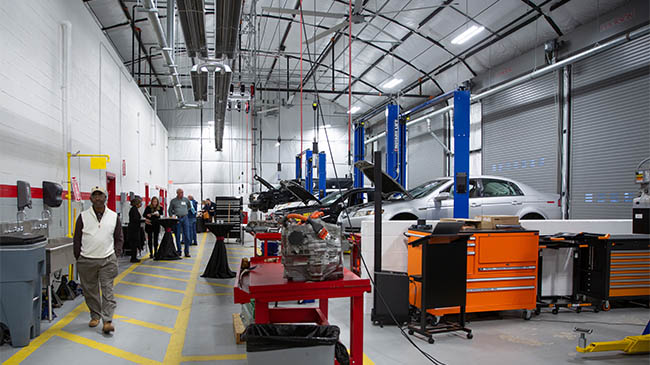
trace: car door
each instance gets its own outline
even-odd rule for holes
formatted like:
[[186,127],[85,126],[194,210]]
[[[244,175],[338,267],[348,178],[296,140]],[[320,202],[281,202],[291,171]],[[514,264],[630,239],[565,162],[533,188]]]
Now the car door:
[[[438,201],[435,200],[435,196],[430,199],[430,203],[427,209],[427,219],[434,220],[438,220],[442,218],[453,218],[454,194],[454,183],[441,191],[449,194],[449,199]],[[470,202],[469,213],[469,219],[482,214],[482,203],[479,191],[480,186],[477,179],[470,179],[469,191],[470,195],[469,204]]]
[[481,190],[483,210],[483,215],[516,215],[524,201],[524,197],[516,186],[508,181],[494,178],[483,178],[481,181]]

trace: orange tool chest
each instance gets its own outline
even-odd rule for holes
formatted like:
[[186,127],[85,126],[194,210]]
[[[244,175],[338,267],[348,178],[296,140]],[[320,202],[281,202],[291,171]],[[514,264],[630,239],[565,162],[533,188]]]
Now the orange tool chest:
[[[525,318],[529,319],[536,306],[537,276],[537,263],[538,257],[539,235],[537,231],[517,230],[504,230],[484,231],[472,230],[473,236],[468,240],[467,255],[467,286],[466,309],[467,313],[489,311],[512,310],[525,310]],[[412,247],[408,245],[408,265],[407,269],[409,277],[421,275],[421,246]],[[411,305],[420,307],[421,283],[410,280],[409,299]],[[459,307],[428,309],[431,314],[439,316],[459,312]],[[407,234],[410,242],[431,233],[410,229]]]

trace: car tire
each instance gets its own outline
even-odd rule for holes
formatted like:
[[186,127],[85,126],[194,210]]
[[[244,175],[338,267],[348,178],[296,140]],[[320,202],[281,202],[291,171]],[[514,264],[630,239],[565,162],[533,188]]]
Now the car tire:
[[545,220],[545,218],[541,215],[537,213],[528,213],[519,219],[522,220]]

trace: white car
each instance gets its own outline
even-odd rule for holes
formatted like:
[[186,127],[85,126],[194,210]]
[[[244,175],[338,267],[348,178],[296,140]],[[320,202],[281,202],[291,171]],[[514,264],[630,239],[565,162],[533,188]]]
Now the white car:
[[[560,195],[556,194],[541,193],[526,185],[507,178],[483,175],[485,176],[470,176],[469,185],[469,218],[481,215],[512,215],[517,216],[521,219],[561,219]],[[449,177],[438,178],[406,191],[394,180],[384,173],[382,179],[382,190],[384,197],[382,204],[382,220],[415,220],[419,219],[436,220],[453,217],[453,178]],[[340,214],[337,222],[344,228],[360,229],[362,220],[372,219],[374,214],[374,206],[372,202],[353,207]],[[373,181],[373,165],[364,161],[360,168],[369,179]]]

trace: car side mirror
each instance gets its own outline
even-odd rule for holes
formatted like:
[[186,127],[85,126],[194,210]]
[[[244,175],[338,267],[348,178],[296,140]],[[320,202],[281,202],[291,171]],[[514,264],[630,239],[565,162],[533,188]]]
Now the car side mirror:
[[447,200],[450,198],[450,194],[447,192],[441,192],[435,197],[435,201],[438,202],[445,200]]

